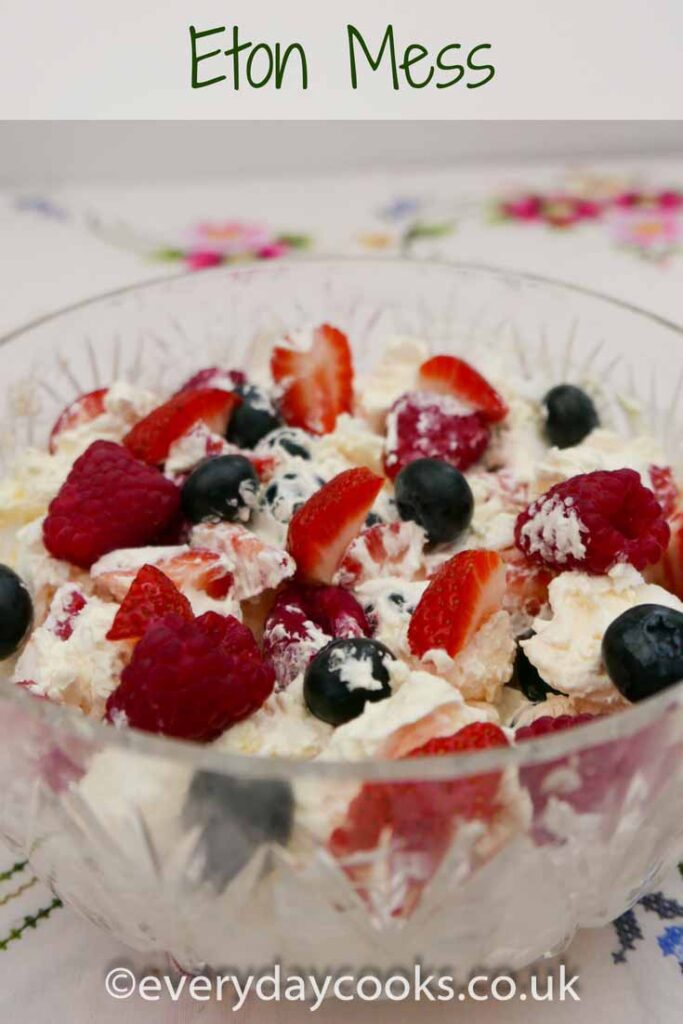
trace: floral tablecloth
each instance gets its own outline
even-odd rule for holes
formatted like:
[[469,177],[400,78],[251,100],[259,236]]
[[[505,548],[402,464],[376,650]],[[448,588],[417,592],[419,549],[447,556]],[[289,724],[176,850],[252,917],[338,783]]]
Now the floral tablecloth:
[[[514,267],[559,278],[608,293],[683,323],[683,153],[680,160],[634,162],[610,167],[488,166],[421,172],[388,172],[311,180],[230,180],[120,188],[66,184],[49,192],[17,188],[0,193],[0,334],[84,297],[167,273],[198,272],[217,263],[296,258],[328,254],[405,254],[420,259],[434,257]],[[0,845],[0,1019],[104,1024],[111,1020],[183,1022],[223,1020],[229,1008],[183,998],[177,1003],[117,1002],[106,995],[103,980],[111,964],[141,965],[140,960],[75,916]],[[533,1004],[525,1003],[400,1006],[327,1006],[316,1015],[329,1022],[364,1013],[377,1023],[403,1018],[445,1021],[457,1013],[462,1020],[588,1022],[604,1018],[630,1024],[675,1024],[683,1012],[683,870],[607,928],[581,934],[562,958],[580,978],[581,1003]],[[240,1013],[247,1021],[298,1020],[303,1010],[297,1005],[250,1003]]]

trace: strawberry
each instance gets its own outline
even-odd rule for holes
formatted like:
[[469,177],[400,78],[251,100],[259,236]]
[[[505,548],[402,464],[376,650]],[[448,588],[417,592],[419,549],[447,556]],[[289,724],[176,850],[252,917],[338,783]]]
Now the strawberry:
[[168,614],[176,614],[189,621],[193,618],[192,609],[188,600],[179,591],[169,577],[152,564],[145,564],[137,573],[121,605],[105,638],[112,640],[139,639],[153,621]]
[[666,550],[657,568],[658,572],[656,581],[678,597],[683,599],[683,512],[678,512],[670,518],[669,523],[671,530],[671,536]]
[[339,414],[351,411],[353,394],[353,371],[351,351],[346,336],[334,327],[325,324],[315,329],[311,348],[305,352],[281,345],[274,348],[271,358],[271,371],[274,381],[284,388],[279,405],[281,415],[289,425],[305,429],[314,434],[326,434],[333,430]]
[[151,465],[158,465],[164,463],[172,443],[188,432],[194,424],[201,421],[217,434],[224,435],[233,409],[241,400],[236,394],[215,388],[182,391],[153,411],[134,426],[123,439],[123,443],[138,459]]
[[444,649],[452,658],[458,654],[490,616],[502,608],[505,591],[505,565],[499,553],[479,549],[460,552],[441,566],[424,593],[412,616],[408,631],[408,640],[411,652],[419,657],[434,648]]
[[[490,821],[497,812],[501,772],[495,771],[456,779],[430,782],[366,783],[349,806],[344,823],[332,832],[328,845],[367,904],[382,915],[407,917],[416,906],[425,887],[437,871],[453,840],[459,820]],[[509,745],[506,736],[499,727],[489,723],[475,722],[449,736],[433,739],[407,754],[409,758],[449,755]]]
[[253,598],[267,590],[274,589],[286,579],[294,575],[296,566],[290,555],[280,548],[265,542],[249,530],[238,524],[224,522],[216,523],[204,522],[194,526],[190,538],[191,548],[213,552],[221,557],[224,565],[234,576],[234,597],[240,601]]
[[506,567],[506,592],[503,604],[505,609],[512,613],[518,613],[531,617],[537,617],[548,602],[548,586],[556,574],[551,568],[533,564],[515,546],[500,551]]
[[481,413],[489,422],[498,422],[507,415],[508,407],[501,395],[469,364],[458,357],[447,355],[439,355],[429,359],[420,367],[418,379],[420,389],[450,395],[462,401],[470,410]]
[[124,599],[140,569],[145,565],[153,564],[174,583],[177,589],[200,590],[217,600],[225,597],[231,592],[234,582],[232,573],[228,571],[220,555],[207,550],[191,550],[185,545],[175,547],[143,550],[138,552],[116,551],[93,567],[92,572],[98,591],[110,594],[119,602]]
[[352,587],[366,581],[384,576],[391,576],[414,579],[423,567],[422,555],[426,538],[424,530],[418,524],[411,521],[398,521],[390,523],[378,523],[364,530],[351,543],[345,554],[338,571],[336,580],[341,586]]
[[374,501],[383,485],[383,479],[364,467],[357,467],[338,474],[307,500],[290,521],[287,538],[287,549],[296,561],[299,578],[307,582],[330,583],[341,562],[351,541],[359,532]]
[[82,395],[76,399],[64,409],[53,426],[48,443],[49,453],[54,454],[59,436],[63,433],[95,419],[105,412],[105,400],[108,393],[108,388],[103,388]]

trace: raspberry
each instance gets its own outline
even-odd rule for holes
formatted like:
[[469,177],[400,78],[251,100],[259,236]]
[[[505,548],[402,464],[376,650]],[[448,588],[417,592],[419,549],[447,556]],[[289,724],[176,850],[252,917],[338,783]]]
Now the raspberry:
[[177,517],[180,501],[179,490],[157,470],[138,461],[124,447],[108,441],[99,440],[94,442],[75,462],[64,484],[50,505],[43,527],[44,543],[50,555],[87,569],[103,555],[120,548],[137,547],[149,544]]
[[579,475],[556,485],[528,506],[518,517],[515,529],[515,540],[518,548],[535,564],[543,564],[562,569],[577,569],[596,574],[604,574],[618,562],[628,562],[639,570],[658,561],[667,545],[670,533],[661,508],[653,492],[642,485],[639,474],[629,468],[613,471],[599,471]]
[[387,416],[387,436],[384,466],[387,476],[393,480],[404,466],[418,458],[434,458],[443,460],[460,470],[466,470],[482,457],[490,441],[490,431],[481,413],[464,413],[462,404],[453,396],[418,391],[407,393],[397,400]]
[[151,625],[136,647],[130,662],[123,671],[120,684],[107,700],[106,719],[111,722],[173,737],[202,742],[214,740],[230,726],[257,710],[272,692],[274,681],[273,669],[262,660],[252,633],[234,617],[208,612],[190,623],[174,613],[163,617]]
[[263,653],[274,665],[279,690],[287,687],[299,673],[304,670],[313,656],[333,639],[369,636],[371,630],[363,609],[349,592],[339,587],[289,584],[279,594],[266,620],[263,637]]

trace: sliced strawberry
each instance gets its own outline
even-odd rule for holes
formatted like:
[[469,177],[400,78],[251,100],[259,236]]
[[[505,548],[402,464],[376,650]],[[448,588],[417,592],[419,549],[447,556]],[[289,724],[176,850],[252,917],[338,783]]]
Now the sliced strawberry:
[[[117,552],[107,556],[94,566],[91,572],[98,590],[112,595],[116,600],[123,601],[140,569],[147,564],[153,564],[172,581],[177,588],[202,591],[215,599],[221,599],[231,593],[234,582],[232,573],[226,568],[224,560],[219,554],[206,550],[191,550],[186,545],[177,547]],[[121,559],[121,564],[117,564],[117,558]]]
[[499,554],[490,550],[477,549],[458,553],[440,568],[425,591],[412,616],[408,631],[408,640],[411,652],[420,657],[433,648],[444,650],[454,658],[465,646],[490,616],[502,608],[505,592],[505,565]]
[[275,347],[271,359],[271,370],[274,381],[284,388],[279,405],[282,416],[289,425],[303,428],[315,434],[325,434],[333,431],[338,415],[351,411],[353,394],[353,370],[351,350],[346,336],[336,328],[325,324],[315,329],[311,348],[305,351],[283,346]]
[[670,517],[675,511],[680,497],[680,493],[674,478],[672,467],[651,465],[649,469],[649,474],[652,488],[665,516]]
[[287,539],[287,549],[296,561],[299,577],[306,582],[330,583],[341,562],[350,543],[362,527],[368,512],[383,485],[383,479],[363,466],[340,473],[309,498],[290,520]]
[[108,393],[108,388],[102,388],[80,396],[64,409],[53,426],[48,443],[49,452],[53,454],[56,450],[58,437],[63,433],[95,419],[105,412],[105,400]]
[[423,529],[416,523],[410,521],[389,523],[379,523],[364,530],[352,541],[343,558],[336,577],[336,582],[345,587],[352,587],[368,580],[389,576],[412,579],[422,570],[422,555],[426,537]]
[[238,523],[200,523],[193,528],[190,541],[191,548],[213,552],[220,556],[223,564],[234,578],[234,596],[239,600],[250,599],[278,586],[285,580],[294,575],[296,567],[293,558],[283,549],[267,543]]
[[231,391],[238,387],[246,385],[247,381],[246,374],[238,370],[227,370],[217,367],[208,367],[199,371],[184,383],[177,393],[210,388]]
[[419,386],[424,390],[448,394],[459,399],[469,408],[480,413],[490,422],[498,422],[507,415],[508,407],[501,395],[469,364],[463,360],[451,355],[440,355],[431,358],[421,365],[419,373]]
[[653,581],[659,583],[682,600],[683,598],[683,512],[678,512],[669,519],[671,534],[668,546],[657,568],[657,574]]
[[189,621],[194,618],[190,602],[180,592],[168,576],[154,565],[146,564],[137,573],[115,617],[112,625],[105,638],[111,640],[139,639],[153,621],[168,614],[176,614]]
[[[365,902],[380,917],[408,917],[417,904],[424,889],[439,867],[453,840],[459,820],[491,821],[497,811],[501,772],[488,773],[450,780],[428,782],[366,783],[349,806],[344,824],[333,831],[328,845]],[[409,753],[407,757],[442,756],[509,745],[506,736],[499,727],[488,723],[473,723],[446,737],[434,739]]]
[[241,400],[236,394],[215,388],[184,391],[178,394],[137,423],[123,439],[123,443],[138,459],[151,465],[159,465],[163,463],[173,442],[188,432],[194,424],[201,421],[217,434],[224,434],[233,409]]
[[548,602],[548,586],[556,574],[550,567],[532,564],[523,553],[514,547],[501,550],[500,554],[505,562],[506,574],[506,591],[503,607],[511,613],[518,613],[530,617],[537,617]]

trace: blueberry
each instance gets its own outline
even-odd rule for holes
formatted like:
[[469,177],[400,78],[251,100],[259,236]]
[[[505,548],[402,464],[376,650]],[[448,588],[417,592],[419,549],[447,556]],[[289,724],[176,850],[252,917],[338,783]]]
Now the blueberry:
[[244,449],[252,449],[266,436],[281,426],[281,420],[276,413],[268,397],[259,389],[251,385],[246,386],[242,385],[234,389],[242,398],[241,404],[234,410],[230,419],[226,436],[227,440]]
[[470,525],[474,509],[474,499],[467,480],[461,472],[442,460],[430,458],[421,458],[410,463],[401,470],[395,480],[395,493],[398,512],[401,519],[414,521],[424,528],[430,543],[437,544],[452,541]]
[[225,455],[205,459],[192,471],[182,487],[181,496],[183,512],[189,521],[196,523],[209,519],[232,521],[246,521],[255,503],[259,482],[258,477],[250,461],[242,455]]
[[631,702],[637,702],[651,696],[683,679],[683,613],[657,604],[644,604],[627,610],[611,623],[603,637],[602,656],[610,678],[622,695]]
[[10,568],[0,564],[0,661],[11,657],[21,646],[31,626],[33,619],[33,605],[28,591],[19,576]]
[[[557,694],[558,691],[549,686],[543,679],[537,669],[529,660],[522,646],[518,644],[514,668],[516,681],[520,689],[527,699],[535,703],[544,701],[549,694]],[[528,639],[535,634],[530,631],[518,639]]]
[[310,439],[308,434],[301,429],[290,427],[281,427],[270,434],[262,441],[259,447],[263,452],[276,452],[280,449],[290,455],[307,460],[311,459]]
[[202,859],[204,876],[220,891],[246,865],[257,850],[267,841],[285,845],[291,833],[293,813],[293,798],[289,784],[278,779],[256,780],[245,780],[201,770],[193,777],[183,811],[183,822],[186,828],[199,828],[198,848]]
[[599,424],[599,418],[592,399],[582,390],[574,385],[562,384],[553,388],[545,395],[543,402],[546,408],[546,417],[545,432],[552,445],[562,449],[579,444]]
[[316,654],[309,664],[304,677],[304,695],[307,706],[314,716],[332,725],[338,726],[359,716],[368,701],[374,702],[386,699],[391,695],[390,679],[386,661],[394,660],[394,656],[386,646],[378,641],[364,638],[346,638],[333,641]]

